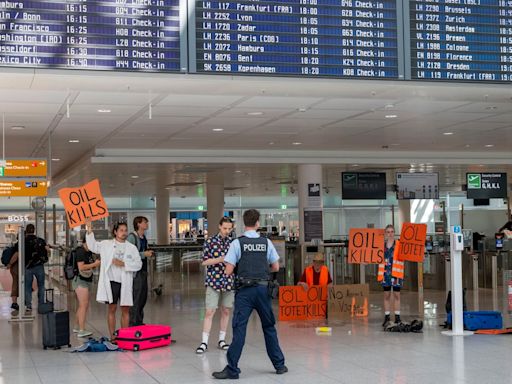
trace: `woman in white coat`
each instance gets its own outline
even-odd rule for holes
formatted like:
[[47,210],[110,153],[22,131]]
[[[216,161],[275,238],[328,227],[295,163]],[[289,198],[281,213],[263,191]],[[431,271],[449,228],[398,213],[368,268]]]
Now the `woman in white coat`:
[[141,269],[142,263],[138,249],[132,244],[126,240],[128,235],[128,227],[126,223],[118,223],[114,225],[113,232],[114,239],[97,242],[95,238],[89,221],[87,227],[86,243],[91,252],[99,254],[101,259],[101,263],[97,294],[97,302],[108,303],[108,325],[111,339],[113,340],[116,326],[116,314],[118,302],[121,307],[122,316],[121,319],[121,327],[125,328],[129,326],[129,312],[130,308],[133,304],[133,278],[136,272]]

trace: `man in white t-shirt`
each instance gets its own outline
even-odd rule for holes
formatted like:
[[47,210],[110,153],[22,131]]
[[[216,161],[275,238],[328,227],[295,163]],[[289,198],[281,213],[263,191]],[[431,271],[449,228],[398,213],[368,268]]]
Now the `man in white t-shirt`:
[[114,339],[114,334],[116,326],[116,314],[118,303],[121,307],[121,327],[125,328],[129,326],[129,311],[133,303],[133,278],[136,272],[142,268],[142,261],[137,247],[126,241],[128,234],[128,228],[126,223],[118,223],[114,225],[113,232],[114,239],[96,242],[90,223],[87,223],[87,228],[86,243],[91,252],[99,254],[101,258],[101,263],[97,294],[97,301],[107,303],[108,305],[108,325],[111,338]]

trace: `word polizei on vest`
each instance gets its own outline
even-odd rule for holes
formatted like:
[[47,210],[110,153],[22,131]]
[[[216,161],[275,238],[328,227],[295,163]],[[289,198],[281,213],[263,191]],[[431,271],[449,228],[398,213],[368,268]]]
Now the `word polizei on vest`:
[[267,252],[267,244],[243,244],[243,252]]

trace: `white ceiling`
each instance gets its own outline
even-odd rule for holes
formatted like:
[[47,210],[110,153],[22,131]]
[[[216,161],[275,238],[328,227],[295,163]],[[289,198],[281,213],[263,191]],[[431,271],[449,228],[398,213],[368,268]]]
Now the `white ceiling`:
[[[57,185],[72,184],[79,178],[99,177],[116,181],[114,193],[126,194],[128,190],[121,179],[132,172],[130,166],[122,166],[123,174],[113,165],[91,164],[89,160],[97,148],[125,149],[125,156],[131,156],[131,149],[164,150],[217,150],[220,155],[233,149],[280,152],[285,151],[332,151],[340,153],[348,151],[368,151],[377,157],[393,152],[405,152],[413,154],[402,162],[385,166],[407,169],[415,162],[414,153],[418,151],[436,152],[439,160],[434,167],[450,180],[459,180],[467,168],[467,159],[474,159],[474,165],[487,164],[492,168],[493,161],[482,161],[487,153],[494,154],[511,164],[510,149],[512,142],[512,88],[508,85],[429,83],[386,81],[242,77],[202,75],[149,74],[0,69],[0,113],[6,113],[6,157],[49,157],[48,138],[51,132],[51,157],[61,160],[52,164],[52,174]],[[250,166],[231,181],[236,164],[227,168],[230,186],[241,184],[264,185],[263,177],[285,178],[295,175],[296,167],[283,164],[274,166]],[[143,170],[156,184],[176,179],[175,171],[184,165],[144,165]],[[442,158],[449,155],[465,159],[460,167],[442,168]],[[340,166],[331,166],[336,175],[352,163],[340,161]],[[14,131],[10,127],[22,125],[26,129]],[[98,113],[98,109],[109,109],[112,113]],[[81,140],[77,145],[68,142],[72,139]],[[148,117],[150,103],[152,108],[152,120]],[[212,132],[216,128],[223,128],[224,132]],[[65,115],[69,101],[69,118]],[[374,161],[369,167],[374,167],[380,162]],[[192,177],[181,174],[189,182]],[[143,192],[136,187],[132,192]]]

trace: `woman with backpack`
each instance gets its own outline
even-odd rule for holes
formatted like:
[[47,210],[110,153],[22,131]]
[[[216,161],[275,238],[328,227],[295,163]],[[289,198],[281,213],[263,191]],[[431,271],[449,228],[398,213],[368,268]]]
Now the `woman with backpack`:
[[84,235],[81,247],[76,248],[75,253],[75,257],[77,269],[76,274],[73,280],[72,285],[77,297],[78,303],[78,307],[76,312],[75,325],[73,331],[80,339],[92,335],[92,332],[85,330],[86,315],[88,310],[93,279],[93,270],[100,266],[100,259],[95,260],[93,253],[88,250]]

